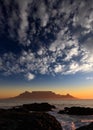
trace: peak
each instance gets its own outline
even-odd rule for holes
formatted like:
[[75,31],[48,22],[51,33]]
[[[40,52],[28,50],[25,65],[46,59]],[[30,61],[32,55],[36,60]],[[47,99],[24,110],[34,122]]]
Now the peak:
[[73,98],[71,97],[75,98],[74,97],[68,93],[67,94],[66,96],[70,98]]
[[68,94],[67,92],[67,96],[70,96],[69,92]]
[[26,91],[20,94],[21,95],[25,95],[32,94],[28,91]]
[[29,91],[25,91],[24,93],[31,93]]

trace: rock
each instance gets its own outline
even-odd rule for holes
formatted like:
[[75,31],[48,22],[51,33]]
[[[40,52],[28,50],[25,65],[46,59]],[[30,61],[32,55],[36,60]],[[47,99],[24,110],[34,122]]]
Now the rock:
[[93,130],[93,122],[89,124],[90,125],[79,127],[81,128],[75,129],[78,130]]
[[55,118],[55,117],[52,116],[47,113],[39,112],[26,113],[22,112],[18,113],[20,112],[7,111],[7,109],[4,113],[0,113],[0,130],[62,130],[62,128],[60,124]]
[[24,111],[22,112],[36,111],[50,111],[56,107],[53,105],[51,105],[47,103],[34,103],[32,104],[24,104],[21,106],[17,107],[13,107],[11,110],[11,111],[15,111],[19,112]]
[[52,111],[50,110],[55,109],[55,106],[53,105],[51,105],[47,103],[35,103],[31,104],[24,104],[23,107],[24,108],[31,111]]
[[70,107],[72,108],[65,107],[64,110],[61,110],[57,113],[63,114],[76,115],[93,115],[93,108],[89,108],[79,107]]

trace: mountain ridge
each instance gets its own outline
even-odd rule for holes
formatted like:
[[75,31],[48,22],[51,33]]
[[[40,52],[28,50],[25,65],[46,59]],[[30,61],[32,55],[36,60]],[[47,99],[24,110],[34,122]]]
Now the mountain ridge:
[[78,98],[71,96],[73,95],[67,94],[65,95],[57,94],[51,91],[36,91],[28,92],[30,91],[26,91],[22,93],[17,96],[16,96],[12,98],[19,99],[76,99]]

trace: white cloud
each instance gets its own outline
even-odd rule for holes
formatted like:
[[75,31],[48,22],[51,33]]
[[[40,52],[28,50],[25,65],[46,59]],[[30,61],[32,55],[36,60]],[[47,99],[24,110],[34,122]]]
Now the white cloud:
[[76,71],[77,71],[77,70],[79,67],[78,63],[74,61],[70,64],[70,69]]
[[66,55],[67,55],[65,59],[63,60],[67,61],[71,61],[69,60],[73,58],[73,56],[78,56],[79,55],[78,46],[77,47],[73,47],[73,48],[66,51]]
[[28,72],[26,76],[28,80],[33,80],[35,77],[35,75],[29,72],[29,74]]
[[92,6],[93,2],[92,0],[90,1],[92,2],[88,1],[84,2],[86,1],[79,1],[79,4],[77,14],[76,12],[73,18],[73,25],[76,26],[81,25],[81,27],[83,27],[91,31],[92,29],[93,31],[93,23],[92,25],[93,21],[93,4]]
[[39,70],[40,74],[47,74],[48,72],[48,67],[50,66],[47,65],[42,66]]
[[83,63],[85,64],[80,65],[80,71],[83,72],[92,72],[93,70],[93,64]]
[[28,45],[31,43],[29,42],[27,42],[27,36],[26,31],[28,27],[28,12],[27,14],[28,3],[31,3],[32,1],[33,0],[29,1],[31,0],[25,0],[21,1],[22,0],[18,1],[20,9],[20,14],[21,22],[19,30],[18,28],[19,40],[20,42],[25,45],[25,44]]
[[43,50],[41,48],[37,53],[39,54],[37,55],[42,55],[43,54]]
[[49,50],[55,52],[57,50],[63,50],[65,47],[66,38],[64,41],[65,34],[64,34],[66,30],[67,32],[67,28],[65,28],[61,30],[57,35],[57,39],[53,42],[49,48]]
[[41,26],[44,27],[46,26],[49,19],[49,16],[47,11],[46,6],[42,0],[41,2],[38,2],[40,3],[36,6],[38,6],[37,17],[39,17],[41,20]]
[[86,77],[86,80],[93,80],[93,77]]
[[62,72],[63,68],[61,65],[55,65],[54,73],[55,71],[55,73],[59,73]]

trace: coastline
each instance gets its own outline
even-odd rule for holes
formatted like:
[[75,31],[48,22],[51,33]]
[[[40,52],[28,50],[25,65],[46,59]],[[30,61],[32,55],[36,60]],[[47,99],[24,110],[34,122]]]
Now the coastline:
[[[48,102],[49,104],[57,106],[56,107],[56,109],[52,109],[54,110],[48,112],[49,114],[56,118],[59,123],[60,121],[61,126],[65,129],[63,130],[75,130],[75,129],[80,127],[83,126],[90,124],[93,120],[93,116],[92,115],[88,116],[82,116],[70,115],[62,114],[64,115],[58,114],[59,109],[60,110],[65,108],[64,107],[70,106],[69,107],[77,105],[79,106],[86,107],[87,104],[87,107],[90,107],[89,103],[88,105],[89,101],[88,103],[87,100],[85,105],[85,100],[82,100],[81,103],[80,102],[80,100],[75,101],[77,100],[75,100],[71,101],[73,100],[68,101],[70,100],[66,101],[66,100],[64,101],[59,102],[61,101],[54,101],[54,102],[52,101]],[[10,106],[6,107],[5,105],[4,107],[5,109],[9,109],[16,106],[19,106],[26,103],[26,104],[37,103],[42,103],[42,101],[32,101],[31,103],[31,100],[27,102],[28,101],[24,102],[24,101],[19,102],[19,100],[17,100],[14,102],[13,103],[11,106],[11,101],[7,102],[6,100],[7,104],[6,103],[4,104],[9,105],[10,102]],[[90,105],[92,101],[93,103],[93,101],[90,100],[90,101]],[[92,105],[91,108],[93,108]],[[45,102],[44,100],[43,102]],[[1,102],[0,104],[1,106]],[[79,102],[80,104],[78,104]],[[74,125],[74,129],[73,127]]]

